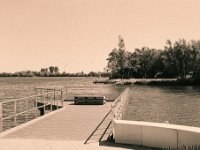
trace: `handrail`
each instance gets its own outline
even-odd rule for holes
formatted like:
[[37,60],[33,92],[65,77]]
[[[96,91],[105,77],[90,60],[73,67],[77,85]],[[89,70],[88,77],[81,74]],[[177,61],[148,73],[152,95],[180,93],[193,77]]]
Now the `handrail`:
[[2,117],[2,120],[4,120],[15,117],[16,116],[18,116],[25,113],[30,112],[34,110],[36,110],[40,108],[42,108],[46,106],[51,105],[49,103],[38,107],[32,108],[34,109],[30,109],[14,114],[16,115],[11,115],[6,117]]
[[62,91],[62,89],[58,89],[48,88],[36,87],[38,88],[33,88],[36,89],[48,90],[57,91]]
[[6,117],[2,117],[2,121],[7,119],[12,118],[16,116],[18,116],[25,113],[38,109],[36,108],[32,108],[34,109],[30,109],[19,113],[14,114],[16,115],[11,115]]
[[[41,90],[41,94],[37,94],[21,98],[8,100],[0,102],[0,134],[3,130],[3,121],[7,119],[14,118],[14,125],[17,126],[17,116],[24,114],[26,114],[26,121],[27,123],[28,112],[29,112],[40,109],[41,110],[41,114],[45,114],[46,108],[46,106],[50,106],[50,111],[51,111],[55,110],[53,109],[54,104],[56,108],[55,109],[57,109],[60,107],[58,106],[63,107],[63,91],[61,90],[45,88],[36,88],[34,89],[39,89]],[[14,108],[12,108],[14,113],[13,115],[13,113],[7,116],[3,116],[3,105],[1,104],[6,104],[8,103],[14,103]],[[17,112],[17,102],[19,101],[23,101],[27,102],[23,105],[25,105],[25,110],[21,111],[22,112]],[[36,105],[31,108],[29,108],[29,100],[33,100],[33,103]],[[56,96],[58,90],[60,95],[57,98]],[[38,116],[37,111],[36,113],[36,119]],[[38,102],[42,104],[43,105],[38,105]],[[52,95],[49,94],[53,92],[53,95],[51,94]],[[47,92],[44,94],[43,94],[44,92],[43,91]],[[48,91],[51,90],[53,91]]]

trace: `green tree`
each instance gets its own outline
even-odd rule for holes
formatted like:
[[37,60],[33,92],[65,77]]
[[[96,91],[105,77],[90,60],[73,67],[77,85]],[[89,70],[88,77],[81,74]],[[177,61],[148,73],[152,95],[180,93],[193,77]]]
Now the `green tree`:
[[56,65],[54,68],[55,75],[56,74],[60,73],[59,72],[59,69]]
[[162,69],[164,77],[173,77],[178,75],[178,71],[176,58],[173,46],[171,41],[169,40],[166,41],[166,47],[165,45],[163,52],[162,50],[160,59],[163,65],[163,71]]
[[137,69],[142,77],[146,78],[154,62],[154,56],[156,52],[154,49],[151,49],[147,47],[143,47],[140,49],[135,49],[134,55],[136,59],[135,62],[135,63],[137,67]]
[[190,43],[191,51],[192,63],[192,67],[193,79],[196,81],[200,81],[200,41],[191,40]]
[[119,49],[115,48],[110,52],[108,57],[107,59],[108,63],[107,66],[110,70],[111,71],[113,76],[117,75],[118,78],[123,78],[124,76],[124,70],[127,66],[127,55],[125,51],[126,47],[125,49],[124,39],[120,36],[119,37],[118,48]]
[[49,75],[48,68],[41,68],[40,72],[40,76],[48,76]]
[[118,48],[114,48],[109,54],[108,59],[107,57],[108,62],[107,66],[112,73],[112,77],[116,77],[120,78],[132,76],[130,77],[145,77],[143,78],[150,77],[176,77],[185,80],[191,76],[186,76],[191,74],[194,81],[200,81],[200,41],[192,40],[188,42],[184,39],[178,40],[172,43],[170,40],[167,40],[164,49],[160,50],[150,48],[146,47],[138,48],[132,53],[125,50],[125,46],[123,38],[119,36]]
[[49,69],[50,73],[53,74],[54,74],[54,66],[50,66]]

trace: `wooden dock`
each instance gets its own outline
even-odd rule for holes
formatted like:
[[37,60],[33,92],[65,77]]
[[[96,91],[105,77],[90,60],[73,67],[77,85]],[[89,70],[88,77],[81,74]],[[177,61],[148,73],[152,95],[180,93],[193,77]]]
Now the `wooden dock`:
[[[64,107],[47,114],[39,117],[33,120],[6,131],[2,132],[0,135],[0,141],[1,149],[6,150],[28,150],[64,150],[68,149],[73,150],[106,150],[117,149],[115,150],[127,149],[144,150],[149,148],[134,147],[130,145],[116,144],[112,142],[108,142],[106,141],[109,136],[112,132],[113,127],[112,126],[113,112],[115,113],[119,111],[117,107],[117,111],[113,111],[116,104],[121,104],[121,103],[121,100],[116,100],[120,102],[120,103],[114,103],[108,102],[103,105],[74,105],[74,102],[67,102],[61,103]],[[18,114],[14,114],[14,118],[16,118]],[[121,96],[117,99],[121,99]]]
[[[35,139],[58,140],[81,140],[83,141],[88,139],[88,138],[95,129],[106,115],[108,114],[111,108],[111,103],[107,103],[103,105],[73,105],[72,103],[68,102],[64,102],[64,108],[59,110],[56,112],[48,116],[41,117],[41,120],[38,121],[14,132],[4,136],[3,138],[27,139]],[[109,123],[111,118],[108,116],[98,129],[97,128],[95,132],[88,141],[88,143],[91,141],[98,141],[101,137],[106,129]],[[108,137],[108,133],[106,133],[107,135]]]

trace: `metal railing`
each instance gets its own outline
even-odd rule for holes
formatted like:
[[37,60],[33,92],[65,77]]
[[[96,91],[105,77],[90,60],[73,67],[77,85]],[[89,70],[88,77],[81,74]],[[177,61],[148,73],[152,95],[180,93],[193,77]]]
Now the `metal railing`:
[[[44,88],[35,88],[36,95],[40,95],[40,99],[42,103],[45,102],[49,103],[51,106],[52,107],[54,105],[56,105],[58,109],[59,106],[62,106],[63,108],[63,90],[58,89]],[[48,101],[42,101],[46,99]]]
[[127,108],[129,101],[128,95],[129,91],[129,88],[126,88],[119,96],[112,104],[111,106],[113,117],[113,119],[122,120],[124,118]]
[[[30,96],[22,98],[4,101],[3,100],[0,104],[0,133],[5,130],[3,128],[4,121],[13,119],[13,124],[11,128],[14,127],[16,127],[18,125],[17,121],[17,117],[19,117],[21,115],[25,115],[25,122],[29,121],[28,118],[28,114],[32,112],[32,116],[33,119],[39,117],[37,116],[41,116],[41,112],[43,113],[42,115],[46,114],[47,111],[51,111],[50,112],[63,107],[63,91],[61,90],[52,89],[40,88],[35,88],[37,94]],[[38,114],[38,110],[40,111],[40,115]],[[34,115],[36,116],[33,117],[33,114]],[[40,92],[39,94],[37,93]],[[59,96],[58,94],[59,92]]]

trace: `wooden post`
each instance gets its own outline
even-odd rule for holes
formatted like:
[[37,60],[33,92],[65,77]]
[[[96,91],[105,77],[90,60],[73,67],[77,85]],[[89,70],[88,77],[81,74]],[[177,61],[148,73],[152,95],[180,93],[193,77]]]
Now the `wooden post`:
[[17,118],[16,114],[17,112],[17,101],[14,101],[14,125],[17,126],[17,120],[16,122]]
[[3,130],[3,123],[2,116],[3,118],[2,114],[3,110],[2,112],[2,103],[0,103],[0,134]]

